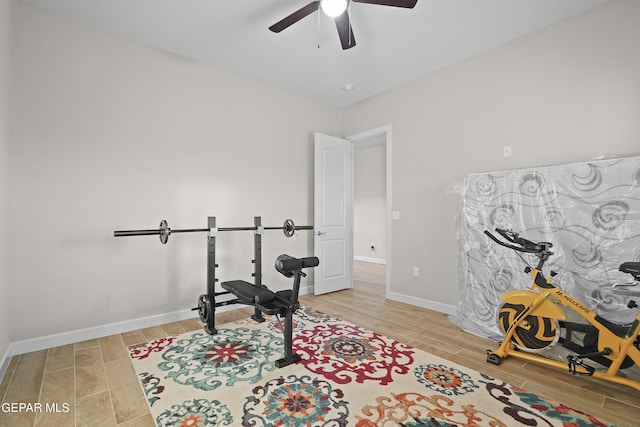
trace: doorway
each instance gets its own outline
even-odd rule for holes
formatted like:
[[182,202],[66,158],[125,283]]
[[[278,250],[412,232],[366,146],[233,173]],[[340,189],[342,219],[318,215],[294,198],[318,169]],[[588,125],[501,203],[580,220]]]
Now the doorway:
[[354,186],[353,199],[354,231],[353,235],[354,263],[353,267],[354,277],[354,287],[362,286],[382,297],[386,297],[390,293],[391,260],[391,125],[352,135],[346,138],[352,142],[354,150],[353,162]]

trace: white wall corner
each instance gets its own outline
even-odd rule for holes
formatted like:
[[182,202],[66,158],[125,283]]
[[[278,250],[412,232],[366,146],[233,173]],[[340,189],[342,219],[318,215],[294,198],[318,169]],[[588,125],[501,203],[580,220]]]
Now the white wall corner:
[[11,344],[5,353],[2,359],[0,359],[0,384],[4,379],[4,377],[7,371],[9,363],[10,363],[12,355],[11,350]]

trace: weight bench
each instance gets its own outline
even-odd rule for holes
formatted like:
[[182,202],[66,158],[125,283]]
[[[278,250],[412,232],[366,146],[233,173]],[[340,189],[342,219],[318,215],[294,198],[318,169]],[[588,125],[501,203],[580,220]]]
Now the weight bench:
[[[306,276],[302,269],[315,267],[319,265],[318,257],[296,258],[283,254],[276,259],[275,266],[276,270],[288,278],[294,277],[293,289],[274,292],[263,285],[257,285],[241,280],[228,281],[221,283],[222,288],[231,293],[237,298],[237,303],[253,306],[262,313],[269,315],[275,315],[281,326],[285,339],[285,353],[283,358],[276,361],[275,365],[280,368],[300,361],[300,356],[293,353],[292,345],[293,335],[293,315],[300,307],[298,300],[301,277]],[[264,322],[264,318],[253,315],[253,319],[259,322]],[[285,318],[284,328],[280,320],[280,315]]]

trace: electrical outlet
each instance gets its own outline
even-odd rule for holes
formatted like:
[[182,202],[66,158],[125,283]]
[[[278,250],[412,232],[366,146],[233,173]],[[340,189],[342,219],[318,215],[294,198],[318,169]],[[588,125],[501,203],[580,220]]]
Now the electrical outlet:
[[503,147],[503,152],[504,158],[507,158],[512,156],[512,147],[509,145],[507,145]]
[[413,275],[414,277],[418,277],[419,275],[419,267],[414,267],[413,270]]

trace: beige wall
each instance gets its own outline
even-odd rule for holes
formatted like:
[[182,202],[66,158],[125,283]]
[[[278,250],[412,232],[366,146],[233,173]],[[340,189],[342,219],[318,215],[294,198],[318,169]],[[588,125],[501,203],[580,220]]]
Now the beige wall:
[[[281,225],[287,217],[302,225],[312,223],[312,140],[314,131],[342,135],[341,111],[217,69],[77,24],[17,1],[14,15],[15,55],[13,172],[11,229],[13,264],[11,286],[12,339],[16,341],[195,307],[198,295],[206,292],[206,234],[174,234],[163,247],[156,236],[113,238],[114,229],[156,228],[163,218],[174,228],[206,228],[206,215],[217,215],[219,227],[253,225],[253,215],[262,215],[264,225]],[[218,239],[218,278],[252,280],[253,238],[251,232],[221,234]],[[277,288],[292,285],[272,268],[275,257],[282,252],[303,256],[313,252],[311,233],[303,232],[288,240],[278,231],[270,231],[263,239],[264,282]]]
[[[345,133],[352,134],[386,124],[393,125],[393,210],[400,211],[400,220],[393,222],[391,291],[423,300],[452,305],[457,304],[457,271],[456,218],[459,200],[456,192],[465,175],[472,172],[497,170],[589,160],[599,156],[628,156],[640,153],[640,1],[616,1],[441,70],[397,89],[365,101],[346,110]],[[512,145],[513,157],[503,158],[504,145]],[[412,277],[413,266],[420,266],[421,276]]]
[[9,182],[10,178],[9,167],[9,115],[8,102],[9,94],[10,34],[11,23],[10,14],[10,0],[0,0],[0,236],[5,236],[0,239],[0,372],[2,368],[3,357],[8,348],[11,336],[9,310],[10,305],[9,298],[9,239],[7,238],[9,230]]

